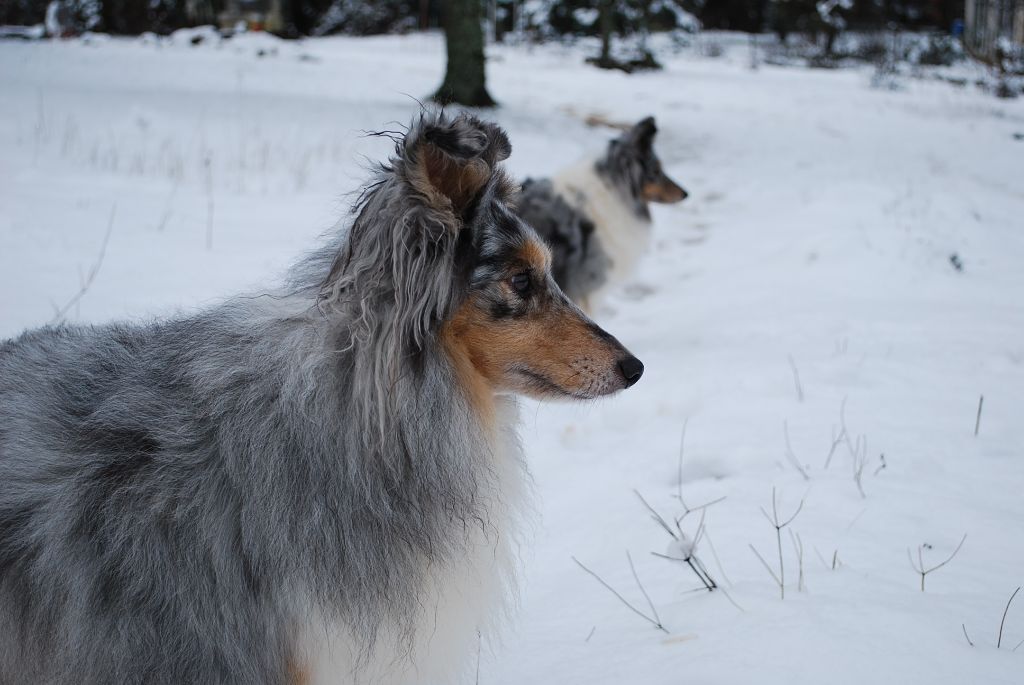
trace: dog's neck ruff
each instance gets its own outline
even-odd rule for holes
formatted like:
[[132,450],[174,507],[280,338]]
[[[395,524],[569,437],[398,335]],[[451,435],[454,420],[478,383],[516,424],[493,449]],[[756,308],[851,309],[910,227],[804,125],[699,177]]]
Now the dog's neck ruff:
[[477,494],[480,519],[466,522],[453,517],[448,533],[456,538],[452,546],[461,553],[435,558],[422,558],[418,567],[404,570],[418,574],[416,604],[410,608],[409,626],[382,625],[370,651],[365,651],[366,635],[313,607],[302,623],[297,656],[300,671],[308,685],[409,685],[462,682],[467,673],[466,655],[476,653],[482,641],[495,632],[516,597],[515,579],[518,560],[515,553],[519,521],[526,506],[528,475],[517,433],[519,420],[517,400],[512,396],[495,396],[492,442],[479,467],[488,472]]
[[596,235],[604,252],[612,262],[610,282],[621,283],[632,275],[638,262],[647,251],[651,240],[651,222],[649,217],[639,215],[635,209],[635,201],[628,197],[630,190],[626,187],[617,187],[597,170],[597,161],[588,160],[559,174],[552,179],[555,190],[573,206],[582,211],[594,224]]

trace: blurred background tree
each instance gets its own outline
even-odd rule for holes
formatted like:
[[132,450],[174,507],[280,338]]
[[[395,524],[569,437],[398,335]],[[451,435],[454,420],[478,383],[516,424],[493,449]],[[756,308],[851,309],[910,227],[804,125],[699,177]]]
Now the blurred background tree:
[[435,100],[444,104],[453,102],[469,106],[490,107],[496,104],[486,89],[484,41],[482,25],[482,3],[478,0],[447,0],[444,4],[443,21],[447,55],[446,75],[442,84],[434,96]]

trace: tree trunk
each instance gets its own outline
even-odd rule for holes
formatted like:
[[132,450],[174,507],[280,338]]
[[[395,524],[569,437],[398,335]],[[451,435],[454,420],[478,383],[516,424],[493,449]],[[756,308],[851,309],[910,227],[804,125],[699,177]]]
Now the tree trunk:
[[601,37],[601,44],[600,63],[606,63],[611,61],[611,37],[613,29],[613,5],[612,0],[600,0],[599,11],[599,26]]
[[477,107],[490,107],[496,105],[486,88],[485,79],[485,62],[481,0],[447,0],[444,4],[444,26],[447,50],[447,66],[444,82],[435,94],[434,99],[443,104],[456,103]]

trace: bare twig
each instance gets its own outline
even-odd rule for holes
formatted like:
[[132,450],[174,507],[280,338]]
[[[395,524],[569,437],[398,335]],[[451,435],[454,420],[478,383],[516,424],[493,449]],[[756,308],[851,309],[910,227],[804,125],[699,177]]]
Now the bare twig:
[[651,513],[654,520],[660,524],[681,547],[688,542],[682,558],[654,552],[650,552],[654,556],[668,560],[686,563],[708,591],[716,589],[717,585],[705,568],[703,564],[695,555],[695,550],[705,531],[704,521],[706,510],[701,512],[701,517],[691,542],[689,541],[681,526],[682,517],[675,520],[676,529],[679,533],[672,531],[665,520],[644,499],[639,492],[634,491]]
[[804,564],[803,566],[804,550],[802,540],[798,534],[794,534],[792,529],[787,529],[798,561],[798,591],[802,592],[805,588],[804,583]]
[[832,442],[825,461],[825,469],[828,469],[838,445],[847,440],[848,435],[845,422],[845,408],[847,399],[845,396],[841,402],[840,411],[840,429],[837,434],[834,425],[832,429]]
[[928,574],[946,565],[954,558],[961,548],[967,537],[965,533],[961,540],[950,556],[940,563],[930,568],[925,569],[923,558],[923,545],[918,545],[918,560],[916,565],[908,547],[907,551],[909,560],[912,567],[921,577],[921,591],[924,592],[925,588],[925,579]]
[[773,486],[772,493],[772,512],[771,516],[762,506],[761,512],[769,522],[775,528],[780,569],[776,580],[779,585],[781,598],[784,599],[785,595],[785,582],[784,563],[781,538],[781,530],[790,524],[798,515],[801,511],[805,501],[801,499],[800,503],[792,515],[784,521],[779,519],[776,490]]
[[741,612],[745,612],[742,606],[738,604],[724,588],[720,588],[722,593],[727,599],[735,608]]
[[677,535],[668,523],[645,499],[637,489],[632,490],[651,515],[651,518],[661,527],[674,539],[679,539]]
[[800,463],[792,449],[788,428],[788,422],[784,420],[784,435],[786,447],[786,457],[794,468],[798,471],[805,481],[809,481],[810,479],[806,470]]
[[482,635],[478,629],[478,649],[476,665],[476,685],[479,685],[480,681],[480,660],[482,648]]
[[726,573],[718,556],[712,540],[709,534],[705,531],[704,538],[707,540],[709,548],[715,561],[717,567],[724,581],[731,586],[732,584]]
[[54,318],[50,321],[50,325],[55,325],[61,322],[70,310],[77,305],[86,294],[92,285],[103,263],[112,231],[116,214],[117,204],[112,205],[107,227],[101,245],[98,256],[81,282],[79,290],[63,307],[58,308],[55,312]]
[[[647,615],[632,604],[598,575],[573,556],[572,559],[579,567],[598,581],[603,586],[608,590],[621,602],[634,613],[639,616],[659,630],[669,635],[669,631],[658,620]],[[630,559],[631,568],[632,563]]]
[[997,642],[997,649],[1001,647],[1001,643],[1003,635],[1003,631],[1006,618],[1010,605],[1015,597],[1021,589],[1021,587],[1017,587],[1015,591],[1011,595],[1004,610],[1000,624]]
[[637,585],[647,602],[652,614],[656,621],[658,626],[662,626],[662,623],[653,602],[642,584],[638,576],[629,551],[627,549],[626,554],[627,558],[632,574]]
[[974,435],[978,437],[980,426],[980,421],[982,412],[984,397],[982,394],[979,398]]
[[962,627],[963,633],[969,645],[973,647],[975,645],[974,644],[968,635],[966,629],[965,624],[962,623]]
[[787,355],[788,361],[792,371],[798,399],[801,404],[804,400],[804,394],[798,370],[794,359],[791,354]]
[[[867,464],[867,441],[865,437],[859,453],[854,456],[852,464],[853,472],[853,478],[862,499],[866,499],[866,494],[863,488],[862,481],[864,470]],[[860,438],[858,438],[857,445],[861,446]]]
[[758,551],[753,545],[748,543],[748,545],[752,551],[758,558],[769,573],[775,582],[781,586],[781,582],[780,580],[774,571]]
[[846,436],[845,429],[841,429],[837,434],[834,425],[832,431],[832,442],[826,458],[824,468],[827,470],[838,446],[845,440]]
[[677,470],[677,497],[684,509],[684,518],[693,512],[701,510],[726,499],[725,496],[716,499],[706,503],[692,508],[687,505],[683,497],[682,487],[683,479],[683,464],[685,449],[685,442],[688,423],[688,419],[686,419],[681,433]]
[[588,634],[584,641],[588,643],[596,631],[596,625],[594,625]]
[[683,463],[685,444],[686,432],[688,425],[688,418],[685,419],[680,440],[678,463],[677,474],[678,478],[677,483],[677,490],[678,498],[685,509],[687,508],[683,499],[682,493],[683,473]]
[[886,462],[884,452],[880,456],[880,465],[876,469],[872,475],[876,476],[883,470],[887,468],[887,464]]

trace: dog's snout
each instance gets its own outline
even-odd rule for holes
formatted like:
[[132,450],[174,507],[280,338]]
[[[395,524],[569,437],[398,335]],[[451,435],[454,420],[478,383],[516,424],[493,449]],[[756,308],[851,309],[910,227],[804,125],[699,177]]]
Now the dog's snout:
[[635,384],[641,377],[644,370],[644,366],[640,360],[631,355],[618,362],[618,366],[625,380],[627,388]]

